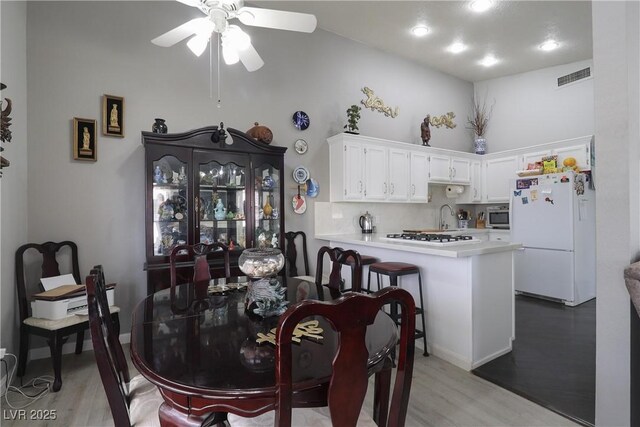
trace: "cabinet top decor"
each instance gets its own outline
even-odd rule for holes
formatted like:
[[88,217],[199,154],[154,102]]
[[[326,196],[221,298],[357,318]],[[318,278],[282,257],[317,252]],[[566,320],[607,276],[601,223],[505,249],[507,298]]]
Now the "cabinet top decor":
[[210,149],[214,148],[228,152],[263,154],[284,154],[288,148],[277,146],[264,144],[252,138],[244,132],[231,128],[226,129],[226,139],[218,137],[221,127],[217,126],[209,126],[180,133],[173,133],[161,134],[144,131],[142,133],[142,143],[145,145],[150,143],[171,146]]

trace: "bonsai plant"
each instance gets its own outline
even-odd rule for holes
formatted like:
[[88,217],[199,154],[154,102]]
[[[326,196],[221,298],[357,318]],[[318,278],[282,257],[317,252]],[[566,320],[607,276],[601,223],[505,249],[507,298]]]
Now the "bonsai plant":
[[492,113],[493,105],[487,109],[486,100],[481,104],[475,96],[472,105],[472,115],[466,119],[469,127],[475,134],[474,142],[476,154],[485,154],[486,150],[486,140],[484,137],[487,129],[488,123]]
[[358,120],[360,119],[360,115],[361,107],[353,105],[346,110],[347,114],[348,122],[344,127],[344,129],[347,129],[347,133],[357,134],[359,129],[357,125]]

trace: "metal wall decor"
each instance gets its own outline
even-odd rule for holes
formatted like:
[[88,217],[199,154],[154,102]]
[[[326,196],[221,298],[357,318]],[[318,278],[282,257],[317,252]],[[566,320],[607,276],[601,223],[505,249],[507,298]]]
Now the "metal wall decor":
[[399,107],[396,106],[395,109],[385,105],[383,101],[379,97],[375,95],[373,90],[367,87],[363,87],[362,92],[367,96],[367,100],[361,100],[361,104],[373,111],[378,111],[382,113],[387,117],[396,118],[399,112]]
[[[12,103],[9,98],[5,98],[3,102],[0,99],[0,108],[2,107],[2,103],[6,100],[6,107],[1,110],[0,140],[2,143],[7,142],[11,142],[12,135],[9,129],[11,122],[10,114],[12,110]],[[1,169],[9,166],[10,162],[2,156],[0,156],[0,178],[2,175]],[[0,90],[6,89],[6,85],[0,83]],[[1,146],[0,146],[0,152],[5,149]]]
[[432,116],[430,119],[430,124],[435,127],[439,128],[444,125],[447,129],[452,129],[456,127],[456,125],[453,120],[455,118],[455,114],[453,112],[449,112],[445,114],[440,116]]

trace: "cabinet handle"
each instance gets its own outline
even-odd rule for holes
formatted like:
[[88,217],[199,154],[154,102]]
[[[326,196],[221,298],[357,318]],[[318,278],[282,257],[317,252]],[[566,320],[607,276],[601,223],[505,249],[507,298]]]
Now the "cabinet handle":
[[478,189],[474,188],[474,198],[477,198],[477,190]]
[[[362,181],[359,181],[360,188],[359,192],[362,193],[363,191],[363,185]],[[366,191],[365,194],[366,196]]]
[[395,188],[393,183],[391,183],[391,194],[394,194]]
[[412,184],[412,195],[415,195],[416,190],[415,188],[415,184]]
[[456,169],[454,168],[452,168],[453,172],[453,177],[457,176],[456,175]]
[[195,196],[194,198],[194,202],[196,217],[198,220],[199,221],[195,221],[195,227],[196,229],[199,228],[200,210],[200,201],[198,196]]
[[388,183],[384,182],[384,194],[387,194],[387,184]]

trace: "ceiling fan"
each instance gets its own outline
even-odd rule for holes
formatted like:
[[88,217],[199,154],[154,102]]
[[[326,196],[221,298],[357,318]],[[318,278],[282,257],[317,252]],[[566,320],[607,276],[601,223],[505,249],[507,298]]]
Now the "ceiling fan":
[[186,44],[195,55],[200,56],[206,48],[213,33],[217,33],[220,37],[222,44],[222,55],[226,64],[235,64],[240,60],[249,72],[255,71],[263,66],[264,62],[251,43],[250,37],[239,26],[229,23],[229,20],[237,18],[242,24],[253,26],[310,33],[315,30],[317,23],[316,16],[309,14],[244,6],[244,0],[176,0],[182,3],[197,8],[207,16],[193,19],[152,40],[154,44],[164,47],[169,47],[191,36]]

